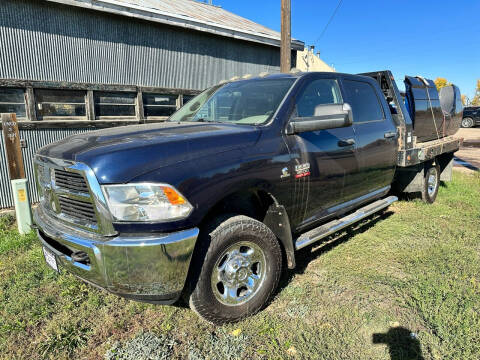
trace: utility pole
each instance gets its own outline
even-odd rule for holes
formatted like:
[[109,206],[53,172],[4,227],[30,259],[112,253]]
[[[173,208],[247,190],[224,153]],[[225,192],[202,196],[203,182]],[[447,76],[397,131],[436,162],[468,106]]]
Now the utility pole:
[[280,69],[282,73],[286,73],[290,72],[291,68],[291,0],[281,0],[281,48]]

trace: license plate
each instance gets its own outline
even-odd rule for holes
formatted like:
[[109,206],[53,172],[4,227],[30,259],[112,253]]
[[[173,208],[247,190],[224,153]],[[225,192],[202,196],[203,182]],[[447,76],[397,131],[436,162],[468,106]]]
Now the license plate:
[[53,269],[58,272],[59,271],[58,268],[56,258],[54,254],[50,251],[44,247],[43,248],[43,252],[45,259],[46,263]]

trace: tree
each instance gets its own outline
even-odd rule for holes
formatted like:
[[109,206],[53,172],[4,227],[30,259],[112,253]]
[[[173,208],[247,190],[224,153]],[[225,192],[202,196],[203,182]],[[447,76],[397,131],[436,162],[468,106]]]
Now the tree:
[[463,106],[469,106],[470,104],[470,100],[467,95],[463,94],[461,95],[461,99]]
[[478,79],[477,82],[475,93],[475,94],[472,100],[471,101],[470,105],[475,106],[480,106],[480,79]]
[[441,77],[437,77],[434,81],[434,82],[436,86],[438,91],[440,91],[440,89],[446,86],[451,85],[451,83],[449,83],[447,79]]

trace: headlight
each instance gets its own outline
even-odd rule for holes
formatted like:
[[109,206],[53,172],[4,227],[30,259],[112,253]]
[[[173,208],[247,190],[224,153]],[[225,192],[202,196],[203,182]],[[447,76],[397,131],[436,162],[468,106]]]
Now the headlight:
[[175,189],[169,185],[161,184],[140,183],[136,184],[114,185],[103,185],[102,188],[106,198],[109,209],[114,219],[118,221],[130,221],[134,222],[153,221],[166,221],[177,220],[185,218],[190,214],[193,208],[191,204]]

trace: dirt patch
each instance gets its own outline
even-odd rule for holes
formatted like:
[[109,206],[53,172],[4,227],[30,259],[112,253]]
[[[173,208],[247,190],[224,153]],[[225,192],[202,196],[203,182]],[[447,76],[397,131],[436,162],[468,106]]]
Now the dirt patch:
[[466,173],[471,173],[480,169],[480,127],[476,128],[462,128],[457,132],[456,136],[461,137],[464,139],[463,145],[461,149],[455,153],[455,161],[454,166],[456,169]]

